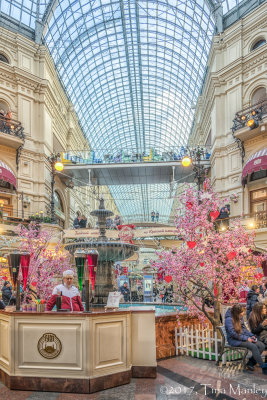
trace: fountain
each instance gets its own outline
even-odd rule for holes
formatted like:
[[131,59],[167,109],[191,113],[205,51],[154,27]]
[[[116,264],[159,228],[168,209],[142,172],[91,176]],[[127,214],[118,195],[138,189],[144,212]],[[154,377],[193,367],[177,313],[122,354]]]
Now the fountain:
[[112,278],[112,266],[114,262],[125,260],[132,256],[134,252],[138,250],[138,246],[132,244],[119,241],[112,241],[107,239],[106,235],[106,218],[114,215],[112,211],[105,209],[103,197],[100,200],[99,209],[92,211],[90,214],[98,219],[99,232],[100,234],[96,241],[85,240],[83,241],[76,241],[65,245],[65,247],[73,256],[76,250],[82,250],[96,249],[99,253],[95,284],[95,293],[93,303],[99,304],[103,304],[107,303],[108,293],[113,291]]

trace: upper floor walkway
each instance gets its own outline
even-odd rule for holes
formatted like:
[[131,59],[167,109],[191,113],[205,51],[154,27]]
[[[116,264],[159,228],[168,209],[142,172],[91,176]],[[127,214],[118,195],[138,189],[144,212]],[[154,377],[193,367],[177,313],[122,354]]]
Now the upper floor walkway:
[[[139,153],[120,150],[116,153],[111,153],[103,149],[88,151],[73,151],[61,153],[61,160],[64,165],[64,170],[58,173],[60,177],[71,179],[75,186],[100,185],[106,186],[115,185],[144,184],[156,184],[176,182],[182,181],[193,182],[195,174],[195,169],[196,165],[205,169],[210,167],[210,148],[206,147],[198,147],[191,148],[182,146],[170,148],[166,151],[162,151],[152,148],[146,153]],[[182,161],[185,156],[191,157],[192,163],[186,167],[182,166]]]

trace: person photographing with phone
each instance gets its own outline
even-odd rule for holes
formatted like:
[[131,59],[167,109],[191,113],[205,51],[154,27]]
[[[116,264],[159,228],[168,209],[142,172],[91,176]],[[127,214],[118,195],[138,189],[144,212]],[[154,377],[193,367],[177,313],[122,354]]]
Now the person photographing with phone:
[[245,347],[249,349],[252,353],[252,357],[250,357],[247,364],[247,368],[250,370],[254,370],[254,366],[258,363],[261,368],[263,373],[267,375],[267,363],[264,363],[262,359],[261,354],[265,349],[265,345],[261,341],[257,340],[256,336],[252,333],[248,331],[244,323],[244,312],[243,308],[239,304],[235,304],[229,309],[227,311],[225,315],[225,328],[226,330],[228,343],[232,346],[239,347]]

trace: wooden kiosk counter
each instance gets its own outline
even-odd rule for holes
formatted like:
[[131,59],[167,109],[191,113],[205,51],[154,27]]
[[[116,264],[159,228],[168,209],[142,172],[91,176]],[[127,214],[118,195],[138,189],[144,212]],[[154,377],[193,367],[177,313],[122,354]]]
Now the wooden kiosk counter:
[[143,377],[156,378],[156,370],[155,314],[153,310],[143,311],[117,311],[85,313],[68,313],[46,312],[42,313],[28,312],[0,312],[0,358],[1,380],[10,389],[83,393],[91,393],[124,384],[129,383],[132,377]]

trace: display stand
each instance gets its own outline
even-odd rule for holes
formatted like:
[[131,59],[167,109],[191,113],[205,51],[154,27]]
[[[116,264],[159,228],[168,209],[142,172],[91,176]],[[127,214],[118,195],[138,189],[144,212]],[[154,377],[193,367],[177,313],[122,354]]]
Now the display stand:
[[109,294],[107,304],[104,308],[106,313],[107,309],[108,310],[112,309],[114,311],[118,311],[119,307],[119,305],[121,298],[123,298],[122,294],[119,292],[109,292]]

